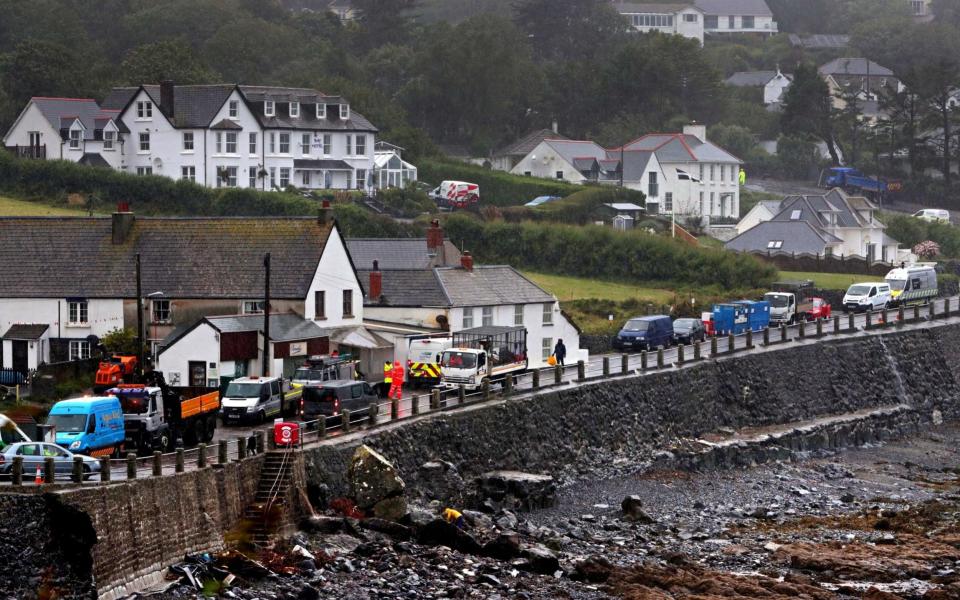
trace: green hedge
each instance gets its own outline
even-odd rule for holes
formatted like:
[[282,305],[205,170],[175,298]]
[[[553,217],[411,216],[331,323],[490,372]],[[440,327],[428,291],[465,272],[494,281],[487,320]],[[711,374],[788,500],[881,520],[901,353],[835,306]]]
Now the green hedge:
[[593,226],[576,226],[548,223],[486,223],[466,214],[454,214],[448,218],[445,225],[447,234],[451,239],[464,242],[465,248],[475,254],[479,262],[489,264],[509,264],[517,268],[541,272],[633,283],[661,282],[685,286],[717,286],[727,289],[761,288],[769,285],[776,276],[776,270],[752,257],[718,250],[690,246],[683,242],[638,231],[618,232],[609,227]]
[[421,159],[418,163],[418,179],[436,186],[443,180],[456,180],[479,184],[482,205],[503,206],[511,206],[522,205],[539,196],[549,195],[564,197],[583,189],[578,185],[534,177],[519,176],[457,161],[438,159]]

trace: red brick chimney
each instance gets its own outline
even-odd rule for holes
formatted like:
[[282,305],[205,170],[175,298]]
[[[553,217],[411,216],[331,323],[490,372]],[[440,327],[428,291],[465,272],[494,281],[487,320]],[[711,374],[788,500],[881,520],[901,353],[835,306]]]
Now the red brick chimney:
[[165,80],[160,83],[160,93],[161,97],[160,102],[160,110],[168,117],[174,117],[175,83],[170,80]]
[[461,267],[469,272],[473,272],[474,263],[472,255],[469,251],[464,251],[461,256]]
[[373,269],[370,273],[369,279],[368,298],[372,301],[378,300],[382,294],[382,273],[379,269],[379,265],[377,260],[373,260]]
[[125,202],[118,202],[117,209],[112,216],[112,244],[117,245],[125,243],[135,223],[135,216],[130,210],[129,203]]
[[444,244],[444,233],[442,228],[440,227],[439,220],[435,219],[431,221],[430,227],[427,231],[427,238],[428,256],[435,256],[439,254]]
[[333,211],[331,204],[329,200],[323,200],[321,203],[321,208],[319,212],[318,221],[319,225],[326,225],[330,224],[333,220]]

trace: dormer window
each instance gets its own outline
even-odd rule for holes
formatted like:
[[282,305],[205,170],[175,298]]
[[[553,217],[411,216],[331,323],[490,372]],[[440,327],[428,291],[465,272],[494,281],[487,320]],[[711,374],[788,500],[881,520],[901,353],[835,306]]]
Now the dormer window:
[[299,102],[289,102],[289,116],[293,118],[299,118],[300,114],[300,106]]
[[70,129],[70,141],[69,145],[71,149],[79,149],[80,147],[82,136],[82,131],[79,129]]
[[152,101],[137,101],[137,119],[152,119]]
[[322,103],[317,103],[316,108],[316,119],[326,119],[326,105]]
[[346,120],[350,118],[350,110],[349,105],[345,104],[339,105],[340,117],[341,120]]
[[238,119],[238,108],[239,102],[236,100],[231,100],[228,104],[228,117],[232,119]]
[[103,150],[107,150],[109,151],[114,149],[114,143],[116,139],[116,131],[104,129],[103,134]]
[[264,104],[264,116],[271,117],[275,116],[275,102],[271,100],[266,100]]

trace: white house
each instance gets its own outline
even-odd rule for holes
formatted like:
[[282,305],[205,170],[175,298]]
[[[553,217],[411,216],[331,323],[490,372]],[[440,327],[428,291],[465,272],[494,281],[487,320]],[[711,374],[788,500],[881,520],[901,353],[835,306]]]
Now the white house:
[[[555,179],[571,183],[582,183],[604,178],[614,179],[615,166],[607,162],[606,150],[594,141],[558,139],[549,138],[542,141],[537,145],[510,170],[513,174]],[[601,169],[600,161],[604,162]]]
[[3,138],[3,144],[19,156],[40,159],[58,159],[98,166],[117,168],[122,164],[123,148],[117,111],[104,110],[92,99],[32,97]]
[[532,131],[494,152],[490,160],[492,169],[510,172],[515,167],[517,163],[530,153],[538,144],[547,139],[567,140],[568,138],[558,133],[558,125],[554,121],[552,129],[543,129]]
[[736,87],[758,87],[763,89],[763,103],[767,105],[781,103],[783,95],[792,83],[792,75],[780,73],[779,67],[776,71],[755,71],[737,72],[725,80],[725,84]]
[[696,40],[702,45],[704,40],[704,12],[695,5],[687,3],[666,3],[658,4],[627,2],[614,2],[614,6],[619,13],[627,18],[633,30],[644,33],[655,31],[667,34],[679,35]]
[[774,201],[759,201],[740,219],[735,227],[737,234],[741,234],[762,222],[771,220],[779,211],[781,201],[778,200]]
[[695,4],[704,14],[704,30],[706,34],[718,34],[741,33],[772,35],[778,33],[778,26],[769,7],[764,0],[695,0]]

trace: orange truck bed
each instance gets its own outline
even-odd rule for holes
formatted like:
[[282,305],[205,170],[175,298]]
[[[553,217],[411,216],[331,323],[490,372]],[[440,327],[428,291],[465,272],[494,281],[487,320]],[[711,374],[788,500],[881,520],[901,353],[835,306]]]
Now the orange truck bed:
[[214,391],[188,399],[181,401],[181,418],[186,419],[198,415],[219,410],[220,404],[220,396],[219,391]]

